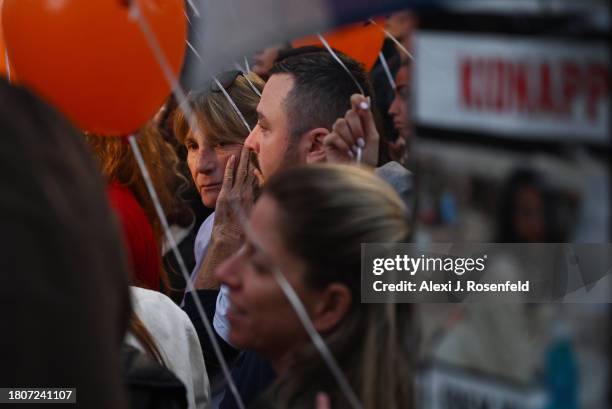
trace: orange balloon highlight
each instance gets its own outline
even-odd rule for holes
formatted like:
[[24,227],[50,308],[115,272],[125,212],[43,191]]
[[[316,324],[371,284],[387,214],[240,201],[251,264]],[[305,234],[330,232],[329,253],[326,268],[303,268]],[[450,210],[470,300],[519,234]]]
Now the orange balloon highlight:
[[[331,47],[342,52],[363,64],[368,71],[372,69],[382,48],[385,35],[381,29],[370,23],[359,22],[361,23],[350,24],[322,34]],[[298,47],[311,45],[322,46],[318,37],[315,35],[299,39],[292,42],[293,47]],[[384,19],[374,19],[379,24],[384,27]]]
[[[4,0],[2,18],[5,40],[11,65],[22,85],[26,85],[53,104],[83,130],[102,135],[126,135],[135,131],[154,116],[170,92],[170,87],[135,18],[129,14],[128,0]],[[135,0],[166,56],[175,75],[179,73],[184,59],[187,31],[183,0]]]
[[0,75],[7,77],[6,54],[6,50],[4,42],[4,38],[3,33],[1,17],[2,13],[2,9],[4,0],[0,0]]

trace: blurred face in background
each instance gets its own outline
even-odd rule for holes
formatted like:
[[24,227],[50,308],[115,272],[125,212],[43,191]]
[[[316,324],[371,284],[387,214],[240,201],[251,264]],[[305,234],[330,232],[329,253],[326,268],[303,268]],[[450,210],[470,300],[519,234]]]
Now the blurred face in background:
[[515,206],[513,214],[513,223],[515,228],[517,239],[523,242],[528,242],[535,243],[547,241],[546,234],[546,223],[544,211],[544,201],[541,194],[535,187],[528,185],[524,185],[516,192],[515,201]]
[[263,49],[259,51],[254,55],[253,60],[254,60],[253,64],[252,71],[259,75],[264,80],[268,79],[269,75],[268,74],[279,54],[279,51],[283,48],[282,44],[278,44]]
[[210,208],[214,208],[222,185],[225,169],[227,162],[232,155],[239,157],[242,145],[238,144],[219,144],[212,146],[207,140],[204,129],[204,134],[196,131],[190,131],[187,135],[184,143],[187,150],[187,163],[193,180],[200,195],[202,201],[205,206]]
[[386,21],[386,30],[394,37],[409,51],[412,47],[412,34],[417,25],[417,20],[414,14],[408,11],[401,11],[390,14]]
[[394,127],[398,132],[399,136],[408,141],[411,131],[411,123],[409,106],[410,94],[410,66],[401,66],[397,73],[395,81],[396,83],[395,97],[390,106],[388,112],[393,121]]

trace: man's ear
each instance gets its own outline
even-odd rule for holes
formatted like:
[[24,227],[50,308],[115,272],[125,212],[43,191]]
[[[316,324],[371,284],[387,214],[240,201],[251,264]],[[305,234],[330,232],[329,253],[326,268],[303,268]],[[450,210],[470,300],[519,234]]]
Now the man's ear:
[[316,128],[309,131],[302,136],[301,143],[301,151],[304,152],[306,163],[317,163],[326,161],[326,154],[323,143],[324,139],[330,132],[328,129],[320,127],[321,128]]
[[326,287],[318,297],[318,301],[312,314],[312,319],[315,329],[319,332],[326,332],[334,328],[348,313],[353,302],[350,290],[346,285],[338,283],[332,283]]

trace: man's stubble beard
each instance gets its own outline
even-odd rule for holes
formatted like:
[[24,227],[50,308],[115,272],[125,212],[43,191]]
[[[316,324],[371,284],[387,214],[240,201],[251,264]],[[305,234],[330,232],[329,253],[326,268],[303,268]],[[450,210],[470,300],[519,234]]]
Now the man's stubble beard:
[[299,138],[291,137],[289,140],[288,145],[280,165],[276,171],[281,171],[294,166],[299,165],[306,164],[300,160],[299,155]]

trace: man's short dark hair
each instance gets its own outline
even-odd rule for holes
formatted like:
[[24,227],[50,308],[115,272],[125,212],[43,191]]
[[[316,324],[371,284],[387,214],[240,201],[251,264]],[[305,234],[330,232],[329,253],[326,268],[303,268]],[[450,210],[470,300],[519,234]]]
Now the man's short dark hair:
[[[318,127],[322,127],[331,131],[333,125],[337,118],[343,117],[350,106],[350,98],[352,94],[360,92],[354,81],[332,55],[324,49],[310,46],[291,50],[279,58],[271,70],[269,75],[280,74],[288,74],[294,79],[294,86],[287,96],[284,102],[287,113],[291,142],[295,142],[302,134]],[[372,94],[371,87],[364,69],[358,62],[340,52],[336,52],[339,57],[368,96]]]

